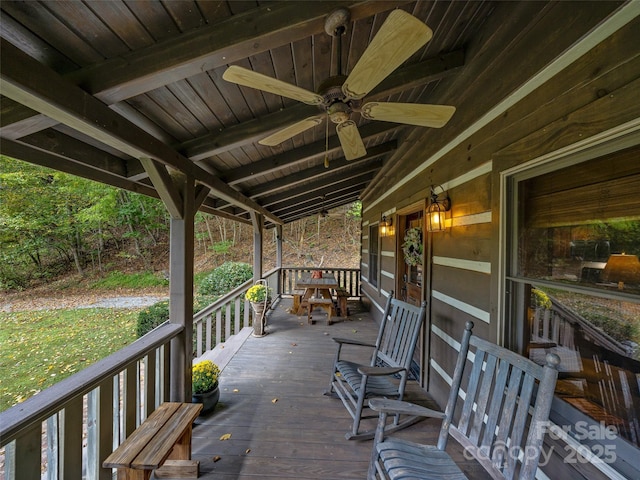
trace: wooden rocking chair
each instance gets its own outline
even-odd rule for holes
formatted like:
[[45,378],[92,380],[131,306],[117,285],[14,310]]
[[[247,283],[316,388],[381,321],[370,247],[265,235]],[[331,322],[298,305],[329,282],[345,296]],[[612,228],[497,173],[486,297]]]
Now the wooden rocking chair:
[[[330,387],[326,394],[340,398],[353,419],[352,431],[346,434],[346,438],[360,440],[373,438],[375,430],[359,432],[361,418],[373,418],[377,415],[363,416],[363,411],[366,407],[365,400],[374,397],[392,398],[402,400],[417,339],[426,314],[426,302],[417,307],[393,298],[393,292],[391,292],[387,302],[375,345],[342,338],[332,338],[338,345],[331,377]],[[370,365],[359,364],[342,358],[344,345],[363,346],[373,349]],[[415,423],[415,418],[407,419],[400,424],[398,415],[394,422],[393,431]]]
[[[445,451],[449,434],[465,448],[465,456],[470,453],[494,479],[533,479],[537,469],[557,377],[557,367],[560,361],[558,355],[548,354],[544,368],[513,352],[471,335],[472,322],[467,322],[452,382],[452,386],[444,413],[408,403],[382,399],[371,399],[370,408],[380,413],[368,475],[368,480],[408,478],[433,479],[462,479],[466,478],[460,469]],[[443,419],[437,446],[420,444],[399,439],[387,438],[385,428],[387,416],[400,413]],[[455,423],[456,401],[464,397],[463,404]],[[466,372],[467,355],[473,358],[471,370]],[[463,376],[469,380],[461,386]]]

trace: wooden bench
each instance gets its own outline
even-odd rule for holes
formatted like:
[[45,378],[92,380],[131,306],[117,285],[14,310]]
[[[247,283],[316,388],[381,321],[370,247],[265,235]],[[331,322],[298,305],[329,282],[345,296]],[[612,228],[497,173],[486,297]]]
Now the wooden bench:
[[319,307],[327,312],[327,325],[331,325],[331,318],[334,308],[333,300],[325,298],[310,298],[308,301],[308,323],[312,325],[312,312],[315,307]]
[[349,317],[349,312],[347,304],[348,296],[349,298],[349,293],[344,287],[339,287],[335,289],[337,299],[338,309],[338,315],[342,317]]
[[117,480],[148,480],[155,469],[155,478],[197,478],[199,473],[199,462],[191,460],[191,443],[192,425],[202,409],[202,404],[166,402],[157,409],[103,462],[103,468],[117,468]]

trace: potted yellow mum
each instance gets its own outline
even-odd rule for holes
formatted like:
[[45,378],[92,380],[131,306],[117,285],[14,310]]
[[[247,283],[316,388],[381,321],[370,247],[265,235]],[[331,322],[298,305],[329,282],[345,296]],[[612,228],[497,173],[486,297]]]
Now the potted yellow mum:
[[266,313],[269,307],[271,300],[270,290],[265,281],[261,280],[247,290],[245,297],[251,304],[255,314],[254,321],[254,336],[265,336],[266,318]]
[[202,403],[203,407],[202,414],[208,413],[214,409],[219,399],[219,389],[218,380],[220,373],[220,369],[216,364],[209,360],[205,360],[194,364],[192,368],[192,403]]

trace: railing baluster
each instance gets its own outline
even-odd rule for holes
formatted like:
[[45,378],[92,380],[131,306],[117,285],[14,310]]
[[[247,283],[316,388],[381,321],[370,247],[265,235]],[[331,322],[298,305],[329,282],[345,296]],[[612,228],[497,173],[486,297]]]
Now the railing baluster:
[[216,312],[216,339],[215,343],[216,345],[222,342],[222,312],[219,308]]
[[29,427],[26,431],[17,437],[14,443],[12,460],[7,459],[6,465],[7,479],[18,478],[41,478],[41,446],[42,424],[39,422]]
[[82,478],[82,455],[83,421],[83,396],[78,396],[69,401],[59,415],[60,419],[60,439],[62,444],[61,468],[61,477],[65,479],[70,478]]
[[237,334],[240,330],[242,325],[241,306],[241,300],[240,296],[237,296],[234,301],[234,332]]
[[[206,350],[208,351],[212,349],[213,348],[212,343],[212,327],[213,319],[211,314],[205,317],[206,319]],[[202,355],[202,353],[199,353],[198,356]],[[200,325],[201,323],[197,324]]]
[[144,388],[145,392],[144,403],[144,418],[146,419],[156,408],[155,388],[156,380],[156,350],[152,350],[147,356],[144,363]]
[[231,336],[231,321],[232,323],[231,314],[231,304],[227,303],[225,307],[225,328],[224,337],[221,341],[223,342]]
[[202,322],[198,322],[195,329],[196,335],[196,356],[201,356],[203,352],[202,346],[203,344],[203,336],[202,338],[203,333],[202,331],[203,327]]
[[138,377],[137,372],[137,362],[128,366],[124,373],[123,396],[123,421],[124,419],[123,431],[126,439],[137,427],[137,398],[136,385]]
[[59,441],[60,432],[59,429],[59,415],[55,414],[46,419],[46,440],[47,446],[45,454],[47,467],[46,476],[47,480],[57,480],[59,477],[59,468],[60,460],[59,455],[61,451]]

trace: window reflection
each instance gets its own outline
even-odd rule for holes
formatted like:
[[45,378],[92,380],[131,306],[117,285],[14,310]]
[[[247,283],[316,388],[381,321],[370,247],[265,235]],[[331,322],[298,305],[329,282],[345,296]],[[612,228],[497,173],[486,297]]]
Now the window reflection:
[[556,392],[560,397],[598,422],[614,426],[620,435],[640,447],[640,305],[622,301],[595,297],[544,287],[529,287],[527,315],[528,327],[527,355],[537,363],[544,364],[545,353],[556,353],[561,357],[560,372]]
[[512,239],[517,255],[511,269],[511,280],[517,284],[516,317],[527,322],[519,328],[525,355],[543,365],[546,353],[557,353],[561,359],[557,395],[594,420],[615,427],[620,436],[640,447],[640,200],[638,192],[640,181],[639,147],[630,148],[556,169],[541,169],[538,176],[533,171],[517,182],[517,208],[514,212],[517,228]]

